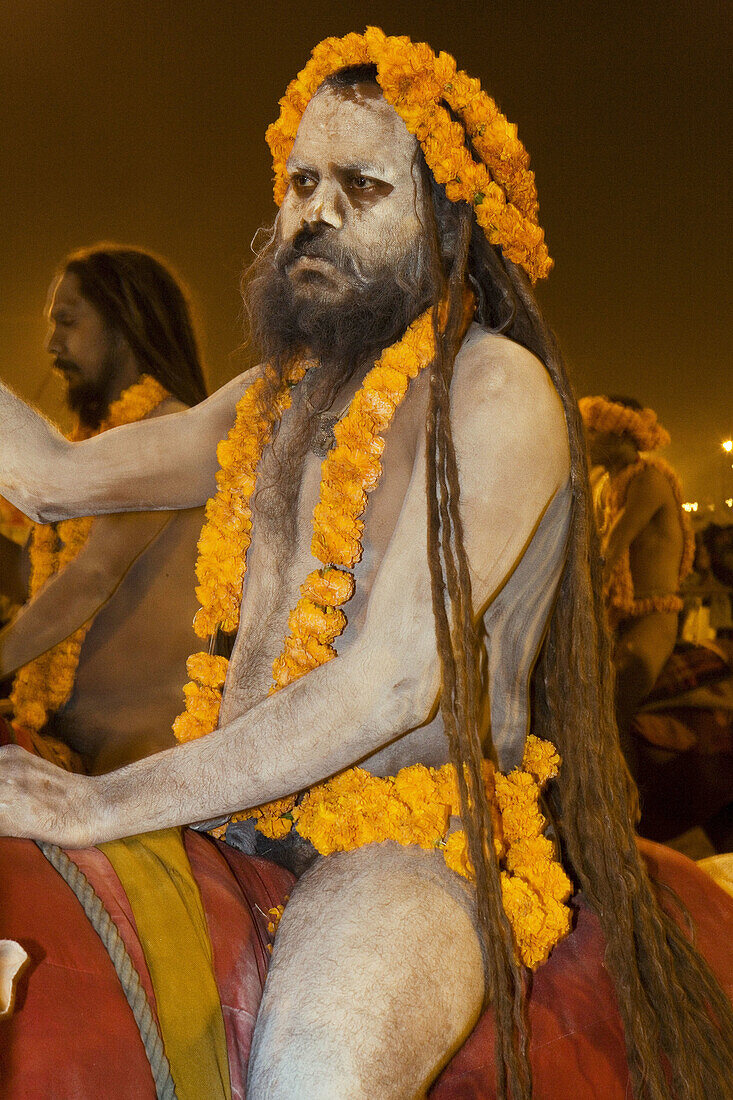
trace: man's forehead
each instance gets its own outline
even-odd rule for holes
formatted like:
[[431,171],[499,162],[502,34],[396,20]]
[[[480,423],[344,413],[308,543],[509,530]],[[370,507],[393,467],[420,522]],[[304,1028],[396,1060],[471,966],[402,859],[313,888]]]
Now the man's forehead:
[[309,159],[326,157],[342,165],[348,165],[382,174],[399,166],[410,167],[417,141],[408,131],[402,119],[378,92],[366,85],[363,91],[359,88],[338,89],[322,88],[308,104],[298,129],[292,153],[288,163],[308,163]]
[[47,299],[47,311],[51,317],[59,310],[77,308],[82,304],[83,300],[77,278],[73,273],[64,273],[55,278],[49,288]]

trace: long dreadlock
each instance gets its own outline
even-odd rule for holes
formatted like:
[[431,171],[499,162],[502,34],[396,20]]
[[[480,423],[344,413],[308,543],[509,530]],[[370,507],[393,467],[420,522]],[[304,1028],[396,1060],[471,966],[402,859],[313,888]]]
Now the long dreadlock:
[[[469,282],[477,297],[476,320],[527,348],[543,362],[564,405],[570,450],[573,505],[567,557],[546,638],[533,675],[533,720],[535,732],[556,744],[564,763],[549,795],[568,869],[574,875],[605,934],[607,967],[613,979],[624,1028],[630,1072],[636,1100],[668,1100],[670,1082],[677,1100],[706,1100],[727,1095],[733,1077],[733,1011],[710,969],[658,903],[634,839],[639,804],[621,754],[614,714],[613,674],[603,605],[599,547],[593,520],[583,430],[577,403],[555,339],[542,318],[525,274],[488,243],[469,206],[450,202],[430,173],[419,149],[415,155],[428,201],[426,230],[433,247],[435,294],[448,304],[448,321],[442,328],[434,319],[436,354],[430,369],[427,444],[428,551],[436,634],[441,666],[441,714],[458,778],[463,818],[476,879],[477,907],[486,979],[486,996],[495,1014],[497,1038],[497,1088],[500,1098],[530,1100],[532,1092],[522,970],[515,960],[510,927],[502,904],[501,883],[482,777],[482,756],[493,755],[491,744],[482,743],[478,712],[482,690],[478,641],[460,513],[460,486],[450,419],[450,385],[460,341],[464,288]],[[336,73],[325,82],[335,88],[377,82],[374,65],[360,65]]]
[[543,361],[564,406],[570,445],[573,507],[568,554],[548,632],[533,678],[533,719],[535,732],[556,744],[564,764],[549,794],[568,865],[601,923],[606,942],[606,964],[614,982],[624,1027],[631,1078],[637,1100],[666,1100],[670,1084],[677,1100],[701,1100],[725,1094],[733,1077],[733,1011],[706,962],[696,952],[673,919],[659,907],[635,842],[636,795],[621,755],[614,715],[613,676],[602,599],[600,555],[592,514],[583,431],[577,404],[554,338],[542,318],[524,273],[488,245],[468,206],[451,204],[431,181],[436,227],[442,227],[443,267],[450,266],[445,289],[449,302],[449,321],[432,366],[427,435],[428,550],[442,679],[441,711],[458,775],[471,859],[476,870],[479,923],[482,935],[488,995],[496,1016],[499,1096],[531,1097],[521,970],[515,961],[501,899],[500,879],[481,779],[481,756],[492,748],[481,743],[476,710],[480,686],[477,637],[473,617],[470,582],[459,513],[460,490],[450,426],[449,388],[457,346],[463,287],[467,279],[478,294],[477,320],[522,344]]

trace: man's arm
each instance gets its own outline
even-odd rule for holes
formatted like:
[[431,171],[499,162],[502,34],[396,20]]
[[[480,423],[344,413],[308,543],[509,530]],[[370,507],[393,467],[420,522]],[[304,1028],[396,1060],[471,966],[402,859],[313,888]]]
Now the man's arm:
[[[0,759],[0,831],[55,838],[61,844],[80,845],[224,814],[297,791],[359,761],[429,717],[440,685],[426,549],[425,462],[420,452],[400,517],[370,595],[365,623],[358,636],[331,661],[208,736],[99,777],[70,777],[6,749]],[[568,474],[567,436],[561,406],[541,365],[528,353],[500,338],[488,337],[491,360],[481,342],[464,359],[454,391],[454,433],[460,469],[466,546],[471,565],[475,608],[486,605],[519,560],[548,502],[565,482]]]
[[625,504],[619,513],[608,533],[603,550],[605,562],[604,573],[607,577],[634,540],[649,523],[667,501],[669,490],[668,483],[662,474],[652,467],[647,466],[629,482]]
[[89,538],[77,557],[43,587],[36,597],[24,606],[12,622],[0,631],[0,679],[8,676],[66,638],[96,615],[112,596],[130,569],[171,520],[171,512],[124,514],[100,517],[93,522]]
[[32,519],[43,522],[99,513],[189,508],[204,503],[215,490],[216,444],[228,433],[234,421],[236,404],[252,378],[249,372],[230,382],[201,404],[187,410],[162,417],[154,417],[111,430],[83,442],[70,443],[40,415],[0,382],[0,492]]

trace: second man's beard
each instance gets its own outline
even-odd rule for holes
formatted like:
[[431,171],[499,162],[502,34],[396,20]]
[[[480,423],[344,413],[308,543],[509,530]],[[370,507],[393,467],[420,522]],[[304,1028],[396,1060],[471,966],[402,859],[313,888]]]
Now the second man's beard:
[[78,373],[78,369],[72,361],[57,359],[55,366],[66,375],[68,387],[66,402],[71,411],[77,415],[82,426],[96,432],[107,415],[115,390],[115,384],[120,372],[120,352],[112,343],[104,358],[98,377],[93,380],[83,379]]
[[[374,362],[383,349],[400,338],[411,321],[433,301],[437,292],[432,266],[427,259],[428,247],[420,241],[388,267],[366,272],[330,241],[327,231],[302,231],[287,246],[276,239],[259,255],[246,275],[244,297],[249,317],[251,338],[260,358],[280,368],[297,353],[319,360],[321,387],[334,391],[360,369]],[[300,256],[313,256],[329,260],[335,269],[329,279],[343,278],[343,291],[337,296],[319,289],[320,274],[301,278],[301,285],[295,289],[287,268]],[[334,386],[324,385],[328,375]]]

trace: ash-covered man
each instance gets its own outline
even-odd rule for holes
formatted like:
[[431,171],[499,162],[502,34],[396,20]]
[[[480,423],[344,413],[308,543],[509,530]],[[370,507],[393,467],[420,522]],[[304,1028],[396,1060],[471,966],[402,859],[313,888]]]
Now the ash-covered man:
[[[3,831],[77,846],[281,802],[257,813],[273,844],[291,825],[327,852],[302,875],[283,914],[256,1029],[247,1090],[250,1098],[418,1097],[468,1033],[487,996],[497,1016],[501,1061],[514,1097],[530,1095],[525,1048],[516,1040],[523,975],[501,900],[520,884],[494,858],[491,773],[480,757],[493,757],[504,772],[522,762],[527,734],[529,680],[536,657],[534,731],[556,744],[564,761],[551,791],[566,858],[602,922],[626,1031],[632,1080],[655,1096],[666,1094],[668,1065],[675,1081],[689,1078],[687,1052],[696,1051],[689,1096],[721,1095],[731,1077],[731,1014],[707,969],[655,903],[635,848],[611,696],[588,563],[591,522],[581,425],[556,348],[538,312],[527,281],[549,271],[526,154],[495,105],[446,56],[370,28],[365,35],[325,41],[291,88],[271,137],[281,207],[272,241],[253,267],[246,293],[254,337],[268,367],[236,380],[194,410],[70,445],[14,396],[3,390],[2,488],[13,501],[43,521],[94,511],[195,506],[215,491],[216,441],[221,470],[200,545],[197,630],[204,636],[237,630],[229,666],[203,652],[189,661],[188,710],[175,725],[185,744],[104,777],[74,777],[5,749],[1,809]],[[405,768],[454,764],[464,809],[458,841],[444,834],[455,796],[437,790],[446,774]],[[476,889],[447,866],[443,851],[473,862]],[[718,1007],[715,1024],[695,1007],[709,999]],[[374,777],[398,776],[377,790],[356,764]],[[547,839],[537,835],[534,850],[546,861]],[[549,897],[546,925],[561,903]],[[562,874],[547,879],[565,896]],[[337,824],[324,838],[323,819]]]
[[[191,628],[196,598],[179,579],[192,572],[202,516],[200,508],[181,511],[146,511],[37,526],[30,537],[30,601],[0,634],[0,675],[7,677],[18,669],[11,695],[14,735],[19,743],[78,770],[105,772],[175,743],[169,728],[179,703],[183,661],[195,638]],[[206,390],[187,301],[176,280],[161,262],[142,250],[101,244],[69,255],[61,266],[50,291],[48,351],[67,384],[67,403],[77,420],[72,439],[84,439],[123,424],[178,412],[205,399]]]
[[679,478],[667,462],[649,453],[671,441],[652,409],[644,408],[633,398],[614,395],[582,398],[579,404],[587,432],[592,475],[596,475],[596,514],[602,540],[605,590],[610,625],[615,635],[614,661],[617,671],[617,718],[624,734],[643,699],[651,690],[674,647],[683,603],[679,587],[693,565],[694,543],[691,529],[682,507],[682,492]]

